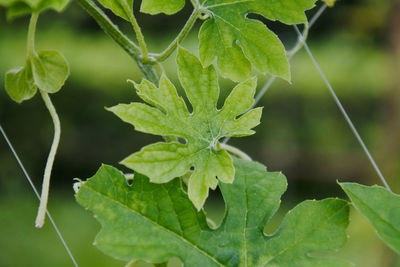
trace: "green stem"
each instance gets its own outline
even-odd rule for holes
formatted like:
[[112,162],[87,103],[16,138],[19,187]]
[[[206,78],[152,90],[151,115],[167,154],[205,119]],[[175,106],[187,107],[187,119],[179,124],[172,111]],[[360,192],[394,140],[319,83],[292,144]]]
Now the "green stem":
[[228,145],[229,144],[220,143],[220,148],[224,149],[229,152],[236,155],[237,156],[245,160],[252,161],[252,159],[245,153],[239,149],[235,147]]
[[195,8],[184,26],[178,35],[174,40],[162,53],[153,55],[157,61],[163,61],[167,59],[175,50],[177,46],[187,35],[190,31],[194,25],[198,17],[200,10],[196,8]]
[[37,22],[39,15],[40,14],[35,12],[33,13],[32,13],[29,25],[28,33],[27,46],[27,55],[28,57],[33,54],[35,54],[35,35]]
[[144,36],[134,14],[131,12],[130,11],[128,7],[126,7],[125,1],[121,1],[123,2],[125,11],[129,14],[129,18],[134,30],[136,34],[136,37],[141,48],[142,55],[142,59],[144,62],[148,62],[149,60],[148,51],[146,43],[144,39]]
[[61,132],[60,121],[54,106],[49,96],[45,91],[39,90],[46,106],[52,118],[54,126],[54,136],[53,141],[48,158],[46,164],[43,181],[41,196],[39,208],[38,213],[36,219],[35,226],[40,229],[44,224],[49,192],[50,181],[51,173],[60,139]]
[[141,54],[140,48],[136,45],[126,36],[120,31],[117,27],[92,0],[78,0],[79,4],[92,16],[103,30],[118,44],[135,60],[139,68],[144,75],[146,79],[156,84],[158,83],[158,76],[156,72],[153,67],[153,63],[144,63],[141,58],[140,54]]
[[155,267],[167,267],[168,263],[169,262],[165,262],[161,263],[157,263],[153,264],[154,266]]

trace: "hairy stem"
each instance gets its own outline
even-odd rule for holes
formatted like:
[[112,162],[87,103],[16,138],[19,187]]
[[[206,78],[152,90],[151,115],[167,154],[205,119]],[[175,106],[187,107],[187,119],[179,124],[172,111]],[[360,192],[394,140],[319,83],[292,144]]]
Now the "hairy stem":
[[139,68],[142,72],[146,79],[156,84],[158,83],[158,76],[156,72],[153,67],[153,63],[144,63],[141,58],[141,52],[140,48],[136,45],[125,35],[121,32],[118,28],[104,13],[92,0],[78,0],[79,4],[92,16],[103,30],[118,44],[135,60]]
[[220,143],[220,148],[224,149],[229,152],[245,160],[252,161],[252,159],[245,153],[239,149],[235,147],[228,145],[229,144]]
[[49,192],[50,181],[51,173],[60,139],[61,132],[60,121],[54,106],[49,96],[46,92],[40,90],[41,95],[46,106],[52,118],[54,126],[54,136],[53,141],[48,158],[46,164],[43,181],[39,208],[35,223],[36,228],[41,228],[44,224]]
[[33,13],[32,13],[30,21],[28,30],[27,49],[27,55],[28,57],[33,54],[35,53],[35,35],[37,22],[39,15],[39,14],[35,12]]
[[143,35],[140,27],[133,12],[131,12],[130,8],[125,1],[121,1],[121,5],[122,4],[125,11],[128,15],[130,21],[136,34],[136,37],[141,48],[142,60],[145,62],[149,61],[148,54],[147,46]]
[[177,46],[187,35],[190,31],[194,25],[198,17],[200,10],[196,8],[195,8],[184,26],[180,32],[174,40],[163,52],[159,54],[155,54],[154,56],[157,60],[158,61],[163,61],[167,59],[175,50]]
[[148,61],[149,61],[148,54],[147,46],[145,42],[144,37],[141,31],[141,29],[134,15],[132,14],[130,17],[131,22],[135,31],[137,38],[138,41],[140,45],[142,53],[142,58],[145,62]]

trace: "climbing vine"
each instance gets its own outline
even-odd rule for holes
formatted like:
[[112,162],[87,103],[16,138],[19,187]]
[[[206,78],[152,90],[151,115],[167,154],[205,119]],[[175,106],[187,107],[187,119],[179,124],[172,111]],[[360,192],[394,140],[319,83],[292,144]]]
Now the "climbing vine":
[[[252,160],[246,153],[226,143],[230,139],[254,134],[262,114],[262,107],[256,107],[260,95],[255,99],[258,76],[271,75],[272,79],[291,80],[289,59],[305,44],[309,26],[305,12],[315,6],[317,0],[201,0],[142,0],[140,11],[152,15],[162,13],[169,15],[177,13],[186,5],[192,5],[192,13],[175,39],[160,53],[151,52],[133,11],[133,0],[77,0],[80,4],[115,42],[120,45],[137,64],[143,75],[142,81],[128,81],[143,101],[126,104],[110,103],[108,110],[138,131],[163,137],[163,141],[148,145],[130,155],[121,155],[121,163],[134,171],[133,179],[112,166],[103,165],[92,178],[79,180],[74,186],[78,203],[92,212],[103,226],[94,244],[106,254],[133,264],[140,260],[162,265],[175,256],[186,266],[299,266],[353,266],[345,260],[323,255],[343,247],[347,239],[346,230],[349,220],[349,202],[336,198],[304,201],[288,212],[277,231],[269,236],[263,232],[265,226],[279,208],[281,196],[288,186],[282,173],[268,172],[265,166]],[[45,219],[51,173],[61,135],[61,124],[50,96],[61,89],[69,75],[68,63],[59,51],[35,51],[35,34],[39,16],[49,8],[60,12],[68,5],[68,0],[0,0],[0,5],[7,7],[8,18],[30,14],[25,65],[6,72],[5,89],[12,100],[19,104],[32,98],[39,92],[54,122],[54,139],[45,167],[40,204],[35,227],[42,227]],[[396,252],[400,254],[400,197],[387,188],[375,186],[371,187],[350,183],[340,183],[351,202],[372,224],[380,238]],[[278,36],[260,21],[248,17],[248,13],[255,13],[269,20],[291,25],[304,24],[304,33],[299,33],[299,42],[292,50],[287,51]],[[221,191],[226,205],[225,217],[220,225],[213,224],[202,209],[210,191],[218,187]],[[176,52],[176,71],[188,101],[178,94],[177,87],[158,66]],[[102,10],[107,9],[131,24],[137,40],[131,40]],[[198,36],[198,51],[189,51],[181,45],[197,21],[202,21]],[[237,83],[219,110],[216,105],[220,98],[219,76]],[[326,5],[333,6],[334,0],[324,0]]]

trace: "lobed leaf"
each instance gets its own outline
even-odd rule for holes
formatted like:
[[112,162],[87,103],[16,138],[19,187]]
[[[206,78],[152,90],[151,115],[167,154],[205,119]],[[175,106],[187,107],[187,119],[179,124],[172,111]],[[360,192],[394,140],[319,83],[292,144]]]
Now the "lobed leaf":
[[36,54],[33,54],[29,56],[24,66],[19,68],[13,69],[6,73],[5,82],[5,88],[10,97],[16,102],[20,103],[33,97],[39,89],[48,93],[54,93],[59,91],[62,87],[69,75],[69,69],[68,64],[63,55],[56,51],[40,51]]
[[400,196],[391,192],[384,188],[379,186],[366,186],[355,183],[340,183],[340,185],[348,196],[357,210],[367,218],[374,228],[381,239],[390,247],[400,255]]
[[218,183],[217,178],[224,183],[232,183],[235,171],[231,158],[228,153],[219,147],[219,139],[228,136],[245,136],[255,133],[251,129],[259,124],[262,110],[258,108],[247,112],[253,103],[256,86],[256,78],[245,81],[236,86],[226,100],[224,106],[220,111],[216,108],[219,95],[219,88],[217,74],[213,66],[204,68],[196,57],[186,50],[180,47],[177,58],[178,70],[181,83],[193,108],[193,112],[189,113],[185,103],[177,93],[176,89],[166,76],[162,76],[158,88],[153,84],[145,80],[140,84],[135,84],[139,96],[150,105],[141,103],[121,104],[109,109],[124,121],[133,125],[137,131],[164,136],[174,136],[185,140],[185,144],[179,143],[175,141],[167,143],[158,143],[147,146],[123,160],[122,164],[149,177],[153,183],[164,183],[187,174],[193,166],[194,172],[189,176],[188,187],[189,197],[198,209],[201,209],[208,195],[209,188],[215,189]]
[[175,179],[167,183],[159,184],[150,183],[148,178],[136,172],[132,185],[128,185],[123,173],[110,166],[103,165],[96,174],[82,185],[76,196],[77,201],[84,207],[92,211],[103,227],[95,239],[95,245],[105,253],[121,260],[143,260],[153,263],[164,262],[173,257],[178,257],[185,266],[263,266],[351,266],[347,261],[321,255],[333,251],[343,246],[346,241],[345,229],[348,224],[349,207],[347,202],[339,199],[327,199],[320,201],[306,201],[298,205],[286,215],[280,228],[272,236],[267,236],[262,232],[266,224],[279,208],[280,198],[287,186],[285,177],[280,173],[267,172],[264,166],[258,163],[241,160],[234,158],[236,172],[235,181],[231,186],[220,182],[220,186],[226,205],[225,218],[219,227],[212,229],[208,226],[204,212],[196,210],[183,190],[179,179]]
[[250,77],[252,69],[256,69],[261,72],[268,73],[290,80],[290,72],[285,49],[278,37],[261,22],[247,17],[249,13],[256,13],[270,20],[274,21],[278,20],[286,24],[292,24],[305,23],[307,20],[304,11],[313,7],[316,0],[301,0],[297,1],[289,0],[278,0],[274,1],[266,0],[207,0],[202,3],[202,7],[208,18],[201,27],[199,34],[200,45],[199,50],[202,63],[208,67],[217,57],[217,65],[222,75],[235,81],[242,81]]
[[17,17],[35,12],[38,13],[44,11],[48,9],[52,9],[58,12],[62,12],[68,4],[70,0],[0,0],[0,6],[3,6],[7,8],[7,17],[10,19]]
[[20,103],[26,100],[30,99],[36,94],[37,88],[34,82],[31,69],[31,65],[29,63],[22,67],[13,69],[7,72],[5,76],[5,88],[8,94],[15,102]]

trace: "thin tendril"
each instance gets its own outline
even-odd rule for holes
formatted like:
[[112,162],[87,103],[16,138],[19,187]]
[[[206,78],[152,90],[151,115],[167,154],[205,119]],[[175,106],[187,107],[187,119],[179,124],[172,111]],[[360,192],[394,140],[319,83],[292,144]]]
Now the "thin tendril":
[[[31,187],[34,193],[39,200],[41,199],[37,189],[36,188],[32,180],[26,170],[14,148],[11,142],[8,138],[4,130],[0,124],[0,131],[6,142],[17,162],[24,174],[26,179]],[[79,267],[69,248],[61,233],[56,224],[49,211],[47,210],[46,209],[46,213],[50,221],[65,249],[75,267]]]

